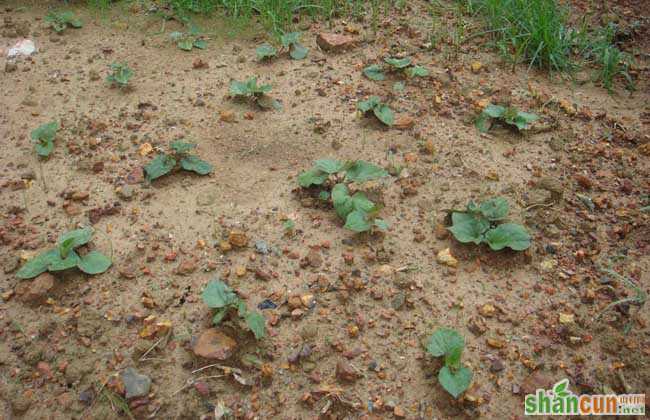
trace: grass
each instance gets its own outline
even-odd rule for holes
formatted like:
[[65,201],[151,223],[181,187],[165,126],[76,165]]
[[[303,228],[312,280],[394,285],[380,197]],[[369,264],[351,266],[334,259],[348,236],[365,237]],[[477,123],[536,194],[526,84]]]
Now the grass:
[[594,78],[611,93],[615,78],[622,76],[628,81],[628,87],[633,87],[632,80],[628,72],[630,58],[613,43],[617,28],[612,24],[588,33],[584,24],[582,28],[574,28],[569,23],[569,9],[555,0],[458,0],[465,11],[482,17],[487,27],[486,33],[490,33],[496,48],[504,58],[514,66],[520,63],[527,63],[529,68],[534,67],[560,72],[572,72],[580,67],[581,60],[598,68]]

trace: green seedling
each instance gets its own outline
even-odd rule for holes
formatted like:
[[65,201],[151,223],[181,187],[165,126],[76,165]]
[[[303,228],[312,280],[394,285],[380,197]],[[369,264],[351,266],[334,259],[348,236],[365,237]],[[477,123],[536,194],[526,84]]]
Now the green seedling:
[[[424,67],[415,65],[409,57],[403,58],[396,58],[388,57],[383,60],[389,66],[388,71],[402,73],[410,78],[419,77],[425,77],[429,75],[429,71]],[[374,64],[367,67],[362,71],[364,75],[371,80],[378,81],[382,81],[386,79],[384,72],[384,68],[377,64]]]
[[127,63],[113,63],[110,65],[111,73],[107,76],[106,81],[112,85],[115,85],[123,89],[127,87],[130,79],[134,74],[133,70],[128,67]]
[[471,383],[473,375],[471,370],[461,365],[461,356],[465,345],[463,337],[456,331],[452,329],[442,328],[438,328],[430,337],[426,345],[426,351],[434,357],[444,357],[444,365],[440,370],[438,376],[439,383],[447,392],[455,398],[458,398],[464,391],[468,389]]
[[236,313],[240,322],[243,321],[248,328],[258,340],[264,338],[266,334],[265,318],[260,312],[249,310],[245,301],[240,298],[231,288],[218,278],[208,283],[202,294],[202,300],[208,307],[214,310],[213,324],[218,325],[225,319],[229,317],[232,319],[232,314]]
[[278,51],[275,47],[268,43],[264,43],[256,48],[256,55],[259,61],[268,60],[277,56]]
[[522,251],[530,247],[531,237],[522,225],[511,223],[500,223],[508,216],[509,208],[507,200],[501,197],[497,197],[488,200],[478,205],[471,201],[464,212],[453,211],[451,216],[452,224],[448,229],[460,243],[487,243],[492,250],[497,251],[507,247],[517,251]]
[[75,16],[75,14],[71,11],[67,11],[61,12],[51,11],[46,15],[45,20],[55,32],[60,33],[64,31],[67,27],[78,28],[83,28],[83,22]]
[[489,104],[484,109],[477,119],[475,123],[480,132],[486,132],[490,129],[492,119],[495,119],[510,126],[514,126],[519,130],[524,130],[529,128],[530,124],[539,119],[538,115],[517,110],[516,108]]
[[170,173],[175,169],[179,168],[182,170],[194,172],[200,175],[207,175],[213,171],[213,166],[207,162],[194,155],[188,153],[195,148],[197,144],[183,142],[179,140],[170,143],[170,153],[160,153],[148,164],[144,168],[147,180],[152,181]]
[[321,200],[332,204],[338,216],[345,221],[344,227],[357,233],[368,231],[374,228],[381,230],[387,230],[390,226],[383,220],[374,216],[379,212],[380,207],[374,203],[362,192],[358,191],[351,195],[347,184],[352,182],[361,183],[381,178],[390,175],[383,168],[361,160],[344,162],[332,159],[322,159],[316,161],[313,168],[300,174],[298,178],[299,185],[303,188],[316,188],[320,190],[318,195]]
[[290,55],[292,59],[299,60],[306,58],[309,50],[300,43],[300,32],[289,32],[291,33],[286,33],[281,36],[280,39],[281,44],[284,50],[288,50]]
[[176,42],[177,47],[182,50],[186,51],[190,51],[194,48],[201,49],[205,49],[207,46],[207,41],[201,37],[201,29],[192,24],[188,33],[176,31],[171,33],[170,36],[173,42]]
[[230,87],[230,95],[234,98],[241,98],[254,101],[259,106],[264,109],[270,109],[272,108],[278,110],[282,109],[281,103],[275,99],[271,98],[268,94],[272,89],[271,85],[257,85],[257,77],[253,77],[243,82],[236,81],[232,81]]
[[634,305],[638,307],[638,311],[641,311],[647,300],[647,294],[635,281],[628,277],[620,274],[612,269],[607,269],[601,268],[600,270],[621,282],[634,291],[634,296],[627,297],[613,302],[608,305],[594,318],[597,320],[608,311],[620,305]]
[[393,111],[376,96],[370,96],[367,100],[359,102],[357,106],[358,110],[365,116],[369,116],[371,112],[379,121],[388,126],[393,126],[395,118]]
[[67,232],[59,237],[57,243],[57,247],[46,251],[27,261],[18,271],[16,275],[18,278],[25,279],[33,278],[47,271],[52,272],[57,272],[67,270],[75,267],[87,274],[93,275],[103,273],[110,267],[112,263],[111,259],[95,249],[84,254],[78,253],[75,249],[88,244],[91,240],[94,232],[92,228],[88,227]]
[[54,149],[54,142],[59,126],[58,122],[53,121],[40,126],[31,132],[31,138],[35,149],[38,155],[42,157],[48,157]]

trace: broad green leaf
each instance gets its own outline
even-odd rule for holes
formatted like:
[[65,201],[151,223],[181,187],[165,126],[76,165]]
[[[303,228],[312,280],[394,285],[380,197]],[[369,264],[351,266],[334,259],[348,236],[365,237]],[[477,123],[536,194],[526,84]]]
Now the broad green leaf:
[[237,306],[238,316],[243,318],[244,317],[245,317],[248,312],[248,309],[246,304],[245,301],[241,300],[240,299],[238,303],[237,301]]
[[253,333],[256,339],[260,339],[265,337],[266,335],[265,319],[263,315],[256,311],[251,311],[246,315],[245,320],[248,326]]
[[388,126],[392,126],[394,123],[394,114],[392,110],[385,104],[381,104],[373,109],[375,116],[383,123]]
[[508,202],[505,198],[501,197],[496,197],[485,201],[479,205],[479,209],[482,215],[486,218],[491,221],[496,221],[505,219],[509,211],[509,207]]
[[401,59],[397,58],[388,57],[384,59],[386,63],[398,69],[402,69],[408,67],[412,62],[411,58],[407,57]]
[[203,39],[195,39],[193,43],[193,47],[195,48],[202,49],[206,49],[207,47],[207,41],[206,41]]
[[170,147],[175,153],[180,154],[184,154],[196,148],[196,144],[180,141],[182,140],[177,140],[170,143]]
[[364,212],[359,210],[355,210],[347,215],[346,222],[344,227],[348,229],[358,233],[370,230],[372,226],[370,222],[367,219],[367,214]]
[[53,151],[54,145],[53,141],[51,140],[44,139],[42,140],[38,140],[34,141],[34,147],[38,155],[44,157],[48,157],[51,153]]
[[151,162],[144,167],[146,174],[146,178],[151,181],[169,173],[173,170],[176,164],[176,159],[168,155],[160,154],[154,158]]
[[361,101],[357,104],[357,108],[363,113],[366,113],[372,110],[376,107],[381,103],[380,98],[376,96],[372,96],[365,100],[366,101]]
[[59,128],[60,128],[58,122],[52,121],[53,122],[46,123],[33,130],[31,133],[31,140],[46,140],[53,141]]
[[293,44],[298,43],[300,38],[300,32],[292,32],[290,33],[286,33],[282,35],[280,39],[281,43],[284,48],[288,48]]
[[355,210],[358,210],[362,212],[367,214],[376,211],[376,207],[374,203],[367,198],[363,192],[357,191],[352,197],[352,204]]
[[100,252],[95,250],[94,250],[81,257],[77,265],[80,270],[85,273],[90,275],[99,274],[105,272],[111,266],[112,262],[109,258]]
[[170,33],[170,37],[173,41],[177,41],[184,37],[184,35],[183,33],[178,31],[175,31]]
[[382,219],[376,218],[374,221],[374,225],[379,229],[383,231],[384,231],[388,230],[390,226],[389,225],[387,222]]
[[511,223],[504,223],[488,231],[485,235],[485,239],[491,249],[497,251],[502,249],[508,247],[516,251],[522,251],[530,247],[531,243],[531,237],[522,225]]
[[331,193],[333,205],[338,216],[344,219],[354,210],[354,206],[352,201],[352,197],[350,197],[348,188],[345,184],[339,183],[334,186]]
[[523,130],[529,128],[529,124],[539,119],[537,115],[529,113],[519,111],[514,119],[514,124],[519,130]]
[[277,54],[277,49],[271,45],[267,43],[265,43],[256,48],[256,54],[258,59],[261,60],[271,58],[276,56]]
[[319,170],[325,172],[329,174],[334,174],[344,169],[346,163],[333,159],[321,159],[315,161],[314,167]]
[[[259,106],[264,109],[270,109],[281,110],[282,106],[279,101],[265,94],[263,94],[256,97],[256,101]],[[267,86],[269,85],[264,85]]]
[[424,67],[420,66],[414,66],[406,69],[406,74],[410,77],[425,77],[429,75],[429,71]]
[[236,302],[240,299],[233,290],[223,282],[217,279],[218,280],[213,280],[208,283],[202,294],[202,301],[210,308],[223,308]]
[[446,391],[455,398],[458,398],[462,393],[468,389],[471,383],[473,374],[467,367],[461,367],[455,371],[453,371],[447,366],[443,366],[440,371],[438,377],[439,382]]
[[189,29],[189,34],[193,36],[198,36],[202,34],[202,32],[201,28],[197,25],[193,23],[191,23]]
[[442,357],[458,349],[463,350],[465,344],[463,336],[455,330],[447,328],[438,328],[430,337],[426,345],[427,350],[433,357]]
[[319,199],[323,201],[328,201],[330,197],[330,193],[327,191],[324,190],[319,193]]
[[472,242],[478,245],[482,242],[484,238],[483,235],[488,228],[489,230],[489,221],[481,217],[476,217],[470,213],[452,212],[452,226],[447,229],[449,230],[459,242],[464,243]]
[[82,245],[87,244],[91,240],[94,230],[90,227],[85,227],[87,228],[76,229],[65,233],[60,236],[57,241],[58,247],[62,258],[66,258],[69,251]]
[[191,39],[189,38],[184,38],[177,42],[177,45],[179,49],[186,51],[191,51],[193,47],[193,43]]
[[290,49],[290,56],[295,60],[301,60],[305,58],[307,56],[309,49],[303,46],[302,44],[298,43],[293,43]]
[[306,188],[312,185],[322,185],[328,177],[328,174],[316,168],[313,168],[309,170],[302,173],[298,176],[298,182],[301,187]]
[[182,169],[194,172],[200,175],[207,175],[213,171],[213,166],[209,163],[203,160],[196,156],[190,155],[182,158],[180,162]]
[[242,82],[234,80],[233,80],[230,85],[230,95],[233,96],[247,96],[252,94],[253,92],[250,90],[247,82]]
[[80,261],[80,258],[77,253],[73,250],[71,250],[66,257],[59,256],[56,260],[52,261],[48,267],[48,271],[53,272],[57,271],[61,271],[77,267]]
[[17,277],[23,279],[28,279],[33,278],[47,271],[48,268],[51,263],[60,259],[59,250],[55,248],[44,252],[27,261],[18,271],[16,274]]
[[355,162],[347,169],[345,178],[346,180],[360,183],[388,176],[388,172],[382,168],[366,161],[359,160]]
[[502,106],[490,104],[489,104],[483,109],[483,113],[492,118],[501,118],[506,112],[506,108]]
[[475,125],[480,132],[484,133],[488,131],[490,131],[489,130],[491,126],[491,117],[484,113],[481,113],[477,118],[475,122]]
[[385,76],[383,72],[382,73],[382,69],[379,65],[373,64],[363,69],[363,74],[369,79],[375,81],[381,81],[385,80]]
[[221,308],[220,308],[215,312],[212,320],[214,325],[219,325],[220,323],[225,317],[228,313],[230,309],[230,307],[223,307]]
[[75,18],[68,20],[68,24],[72,27],[77,29],[83,27],[83,23],[82,20]]

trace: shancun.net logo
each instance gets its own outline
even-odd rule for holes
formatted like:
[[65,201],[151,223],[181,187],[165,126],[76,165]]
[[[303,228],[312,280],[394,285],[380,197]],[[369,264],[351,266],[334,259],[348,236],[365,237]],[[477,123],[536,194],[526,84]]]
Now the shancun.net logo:
[[525,415],[610,415],[629,416],[645,415],[645,394],[631,394],[577,395],[568,390],[569,379],[563,379],[555,384],[551,390],[537,389],[536,393],[525,395]]

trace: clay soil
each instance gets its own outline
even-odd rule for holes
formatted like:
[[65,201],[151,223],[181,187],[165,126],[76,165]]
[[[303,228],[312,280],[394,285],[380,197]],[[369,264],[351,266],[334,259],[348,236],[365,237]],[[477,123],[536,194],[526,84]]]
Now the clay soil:
[[[574,78],[508,65],[477,37],[458,48],[443,41],[429,49],[430,20],[425,2],[415,1],[381,20],[376,35],[369,21],[300,22],[309,56],[299,62],[283,56],[267,64],[256,61],[255,48],[265,39],[259,28],[233,28],[217,18],[198,21],[210,35],[207,50],[180,51],[169,39],[169,32],[183,29],[177,21],[163,21],[138,6],[118,7],[101,14],[72,6],[86,24],[55,35],[44,22],[48,2],[3,2],[0,12],[1,46],[0,171],[0,417],[7,419],[218,418],[223,410],[246,419],[521,418],[524,394],[569,377],[572,392],[650,392],[650,319],[647,308],[621,304],[602,314],[608,304],[635,294],[629,286],[599,269],[608,266],[634,280],[647,294],[650,283],[650,228],[648,224],[650,153],[650,98],[647,38],[626,41],[636,52],[634,93],[619,79],[612,94],[589,80],[594,69],[586,68]],[[388,232],[357,235],[345,229],[333,210],[297,190],[297,175],[323,157],[366,160],[389,169],[393,175],[367,187],[383,204],[381,215],[391,226]],[[459,244],[444,229],[449,210],[497,195],[509,199],[511,220],[525,225],[533,239],[531,249],[518,253]],[[211,327],[212,315],[200,298],[205,284],[216,277],[231,285],[252,308],[264,303],[268,337],[259,341],[231,320],[218,328],[237,342],[232,355],[224,361],[202,359],[193,352],[198,336]],[[14,276],[23,261],[50,246],[66,230],[91,225],[96,230],[94,246],[112,257],[113,265],[105,274],[90,276],[74,271],[55,274],[54,284],[33,285]],[[466,338],[463,363],[473,371],[472,386],[456,401],[436,381],[441,362],[427,354],[423,345],[436,327],[455,328]],[[197,142],[196,152],[216,168],[208,177],[178,172],[150,183],[142,179],[142,167],[179,137]],[[481,135],[473,125],[474,116],[487,103],[509,103],[543,117],[526,133],[497,127]],[[399,53],[430,69],[430,76],[395,87],[399,75],[378,83],[362,77],[364,66]],[[274,87],[270,94],[284,105],[282,111],[266,111],[227,98],[229,82],[255,76]],[[378,94],[394,109],[402,126],[389,129],[356,114],[356,102]],[[29,132],[52,119],[61,122],[53,154],[45,161],[36,157]],[[148,394],[127,401],[120,374],[130,367],[152,379]],[[319,32],[347,34],[358,43],[340,54],[320,51],[315,40]],[[113,88],[104,81],[112,62],[125,62],[135,71],[128,90]],[[35,41],[39,53],[6,67],[6,50],[24,36]],[[625,4],[612,10],[624,22],[639,19],[639,11]],[[226,243],[232,231],[243,231],[248,243],[228,251]],[[447,247],[458,261],[455,267],[437,263],[436,255]],[[292,232],[285,229],[287,219],[296,223]],[[443,14],[441,26],[454,24]]]

